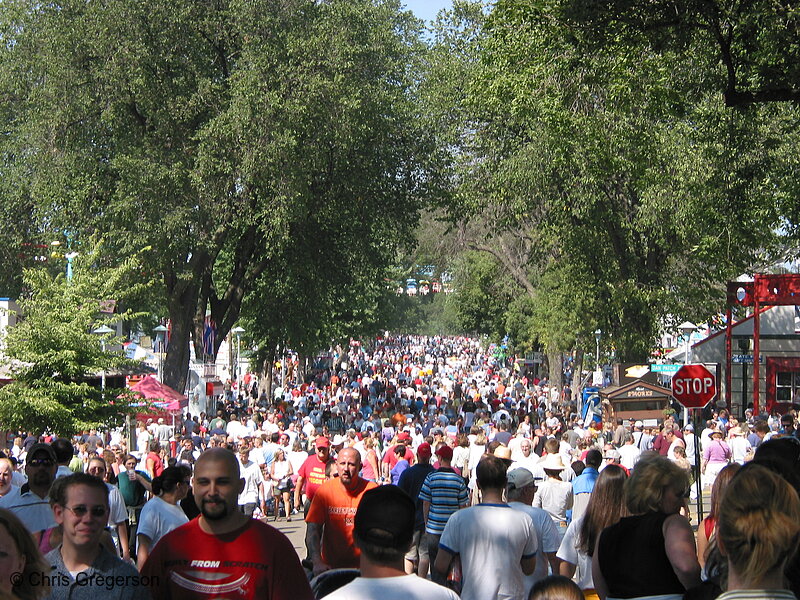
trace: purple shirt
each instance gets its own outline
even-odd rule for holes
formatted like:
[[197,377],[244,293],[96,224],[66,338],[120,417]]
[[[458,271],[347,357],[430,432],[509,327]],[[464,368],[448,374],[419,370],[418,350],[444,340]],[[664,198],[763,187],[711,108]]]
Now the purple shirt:
[[731,455],[730,447],[724,442],[720,440],[713,440],[704,448],[703,457],[708,463],[719,463],[728,462]]

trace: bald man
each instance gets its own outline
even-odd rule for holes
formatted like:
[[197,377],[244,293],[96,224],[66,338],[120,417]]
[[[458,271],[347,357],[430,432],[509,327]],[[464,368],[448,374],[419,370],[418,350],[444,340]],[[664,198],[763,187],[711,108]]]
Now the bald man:
[[149,577],[154,599],[176,598],[196,600],[235,594],[240,599],[268,598],[272,600],[313,599],[307,578],[291,542],[280,532],[261,521],[249,518],[238,509],[238,498],[245,484],[240,475],[238,460],[232,452],[222,448],[213,448],[201,454],[196,463],[193,480],[193,489],[195,501],[201,512],[200,516],[166,535],[159,541],[142,569],[142,574]]
[[307,528],[306,535],[306,542],[313,565],[314,576],[330,568],[359,568],[360,552],[354,541],[353,534],[354,518],[363,494],[378,485],[360,477],[361,463],[360,453],[354,448],[343,448],[336,457],[336,466],[338,477],[326,481],[317,489],[306,517]]

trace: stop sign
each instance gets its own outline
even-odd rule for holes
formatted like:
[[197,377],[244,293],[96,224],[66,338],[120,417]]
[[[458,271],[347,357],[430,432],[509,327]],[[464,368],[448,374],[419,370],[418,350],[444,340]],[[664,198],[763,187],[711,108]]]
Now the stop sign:
[[716,377],[703,364],[689,364],[681,367],[672,377],[672,396],[686,408],[702,408],[717,395]]

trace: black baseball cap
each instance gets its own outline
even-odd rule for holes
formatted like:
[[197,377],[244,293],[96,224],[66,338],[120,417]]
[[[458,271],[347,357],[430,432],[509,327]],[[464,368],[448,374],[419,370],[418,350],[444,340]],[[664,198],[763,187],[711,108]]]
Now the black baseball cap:
[[354,523],[354,533],[359,539],[373,544],[386,546],[398,549],[407,549],[413,539],[416,511],[414,502],[403,490],[394,485],[384,485],[369,490],[365,492],[358,507]]

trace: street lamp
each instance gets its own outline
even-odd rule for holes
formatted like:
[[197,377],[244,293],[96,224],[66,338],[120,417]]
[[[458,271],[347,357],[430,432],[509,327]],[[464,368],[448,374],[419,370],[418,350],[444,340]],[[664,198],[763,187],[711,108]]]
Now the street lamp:
[[697,326],[690,322],[687,321],[678,326],[678,328],[683,334],[685,338],[685,349],[684,364],[689,364],[690,340],[691,334],[698,329]]
[[599,355],[599,348],[600,340],[602,336],[602,331],[598,328],[594,333],[596,341],[596,370],[600,370]]
[[165,342],[165,336],[168,328],[160,324],[153,329],[156,334],[156,340],[158,344],[158,354],[159,360],[158,375],[159,381],[163,382],[163,354]]
[[237,326],[230,331],[236,335],[237,343],[236,368],[236,376],[237,384],[240,394],[241,392],[241,375],[240,352],[240,335],[246,331],[241,327]]
[[[102,351],[104,354],[106,350],[105,339],[106,335],[115,333],[115,331],[106,325],[104,324],[91,332],[94,334],[100,336],[101,346]],[[104,367],[101,373],[101,389],[104,393],[106,386],[106,373]]]

